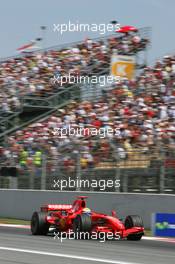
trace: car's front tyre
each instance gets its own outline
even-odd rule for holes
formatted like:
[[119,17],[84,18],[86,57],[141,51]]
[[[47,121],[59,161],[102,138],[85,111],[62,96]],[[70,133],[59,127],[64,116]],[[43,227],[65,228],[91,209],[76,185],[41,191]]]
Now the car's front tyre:
[[[125,228],[128,229],[134,227],[143,227],[143,222],[142,218],[138,215],[130,215],[126,217],[125,222]],[[143,232],[139,233],[133,234],[128,235],[127,240],[132,240],[136,241],[141,240],[142,236],[143,236]]]

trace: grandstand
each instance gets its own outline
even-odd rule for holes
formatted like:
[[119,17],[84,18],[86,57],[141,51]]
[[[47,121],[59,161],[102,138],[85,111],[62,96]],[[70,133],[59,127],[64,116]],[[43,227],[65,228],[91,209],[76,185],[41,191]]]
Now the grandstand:
[[[126,40],[121,36],[117,37],[114,35],[110,37],[106,37],[101,39],[87,40],[83,42],[79,42],[58,46],[21,56],[14,57],[1,60],[0,67],[0,74],[1,96],[0,101],[2,101],[0,110],[1,116],[9,116],[4,120],[0,120],[0,138],[18,128],[19,125],[28,121],[32,121],[29,115],[25,115],[25,112],[32,112],[32,116],[41,118],[44,113],[48,112],[59,105],[64,105],[69,98],[74,99],[78,99],[79,95],[78,89],[81,88],[65,82],[64,88],[57,83],[51,81],[54,76],[64,76],[65,74],[80,75],[86,75],[90,76],[95,74],[101,75],[108,72],[112,50],[117,49],[119,54],[133,54],[140,53],[147,47],[148,39],[145,35],[145,30],[141,30],[143,37],[139,43],[134,43],[134,36],[128,36]],[[15,117],[18,122],[14,122]],[[20,115],[19,120],[17,117]]]
[[[53,179],[57,179],[70,177],[84,179],[88,177],[104,179],[111,178],[120,179],[122,188],[112,191],[149,192],[167,192],[174,193],[175,143],[175,56],[166,56],[152,67],[145,66],[145,57],[142,64],[137,64],[137,68],[142,68],[136,78],[131,80],[124,78],[119,82],[98,91],[98,85],[91,86],[67,83],[63,86],[50,80],[55,76],[63,76],[67,74],[89,76],[96,75],[100,76],[109,74],[111,55],[115,49],[119,54],[139,57],[150,45],[150,40],[144,36],[139,41],[135,42],[135,35],[114,35],[104,38],[75,43],[62,47],[56,47],[26,55],[1,61],[0,68],[1,106],[0,134],[2,141],[0,152],[0,163],[4,166],[11,166],[18,167],[18,180],[15,184],[17,188],[32,188],[53,189]],[[55,128],[65,128],[69,126],[75,128],[83,127],[88,131],[92,128],[115,129],[115,134],[105,137],[97,135],[71,136],[66,134],[62,139],[53,133]],[[9,188],[9,178],[0,177],[0,186]]]

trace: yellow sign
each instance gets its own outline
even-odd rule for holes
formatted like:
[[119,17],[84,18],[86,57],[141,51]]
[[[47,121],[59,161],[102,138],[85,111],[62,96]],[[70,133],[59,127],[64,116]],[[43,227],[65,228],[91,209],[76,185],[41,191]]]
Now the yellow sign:
[[114,76],[126,77],[127,78],[130,80],[135,77],[135,60],[133,56],[117,55],[112,55],[111,64],[111,75]]

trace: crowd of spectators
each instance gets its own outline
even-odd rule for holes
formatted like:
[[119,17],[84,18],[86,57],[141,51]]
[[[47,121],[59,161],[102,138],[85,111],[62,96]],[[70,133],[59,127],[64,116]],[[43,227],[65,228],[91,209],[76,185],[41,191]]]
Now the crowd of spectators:
[[[112,151],[110,143],[112,141],[120,159],[128,159],[132,156],[132,152],[137,150],[140,153],[149,153],[155,149],[167,149],[175,152],[175,56],[165,56],[162,61],[157,61],[153,67],[146,67],[135,80],[130,81],[125,78],[114,87],[112,91],[106,93],[105,97],[92,102],[85,101],[80,103],[74,101],[65,108],[60,109],[46,120],[31,125],[25,129],[17,132],[8,138],[8,147],[4,148],[0,147],[1,156],[1,160],[10,160],[11,157],[22,166],[29,166],[34,163],[40,167],[42,160],[41,154],[45,153],[49,159],[54,160],[66,166],[71,166],[76,159],[72,159],[72,155],[81,152],[81,164],[83,169],[89,166],[95,166],[101,161],[110,159]],[[59,128],[68,128],[69,126],[73,128],[78,128],[83,127],[88,129],[93,128],[113,129],[116,133],[100,137],[89,135],[88,131],[85,135],[66,135],[61,138],[58,134],[54,134],[54,129]],[[61,150],[64,149],[64,156]]]
[[[75,166],[77,154],[80,152],[81,167],[96,166],[102,161],[108,161],[113,157],[114,151],[114,147],[120,160],[130,159],[134,152],[148,154],[156,149],[168,149],[175,153],[175,56],[165,56],[161,61],[157,61],[154,66],[144,68],[137,78],[131,80],[123,79],[112,87],[112,90],[105,92],[104,96],[92,102],[88,101],[84,101],[80,103],[73,101],[63,109],[59,109],[48,118],[25,128],[8,137],[4,146],[0,146],[0,162],[19,164],[23,168],[28,168],[33,164],[41,168],[44,153],[50,161],[52,165],[60,164],[68,168]],[[20,98],[25,95],[46,96],[63,88],[50,81],[53,76],[61,76],[69,74],[88,74],[92,72],[92,68],[95,69],[96,73],[105,67],[109,68],[110,58],[114,49],[117,49],[119,54],[133,54],[144,48],[147,42],[146,40],[142,40],[139,36],[127,34],[119,37],[111,37],[106,40],[102,40],[94,41],[89,39],[72,47],[59,50],[50,50],[21,57],[10,59],[0,63],[0,112],[7,113],[11,113],[21,107]],[[60,136],[54,133],[55,129],[70,127],[76,129],[82,127],[87,130],[83,136],[78,134]],[[95,136],[87,132],[93,128],[100,130],[102,127],[105,131],[111,129],[115,132],[107,136],[108,133]]]
[[59,82],[53,83],[52,81],[55,75],[58,81],[58,77],[71,74],[77,76],[90,74],[93,72],[100,72],[105,66],[108,70],[109,68],[110,59],[113,49],[117,49],[119,54],[134,54],[140,50],[144,49],[148,42],[146,39],[142,39],[136,34],[125,34],[121,36],[115,36],[102,40],[95,40],[87,39],[83,42],[67,48],[57,49],[53,49],[41,52],[37,52],[14,58],[8,59],[5,61],[0,62],[0,112],[10,113],[20,108],[21,106],[20,98],[25,95],[46,96],[55,92],[62,88],[59,86]]
[[21,106],[22,106],[20,98],[17,92],[14,87],[7,85],[2,85],[0,89],[0,117],[1,115],[4,116],[19,111]]

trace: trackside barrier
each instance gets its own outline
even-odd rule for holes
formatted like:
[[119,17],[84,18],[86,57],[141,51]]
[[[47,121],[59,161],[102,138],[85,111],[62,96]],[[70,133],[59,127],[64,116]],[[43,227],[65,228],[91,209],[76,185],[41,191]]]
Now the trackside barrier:
[[117,216],[124,219],[128,215],[135,214],[142,215],[145,227],[151,229],[151,217],[153,213],[158,212],[170,213],[174,213],[174,205],[175,195],[157,194],[138,194],[124,193],[86,192],[52,191],[24,190],[16,190],[0,189],[0,217],[16,218],[29,220],[31,217],[33,211],[39,210],[40,206],[47,203],[54,204],[71,204],[77,196],[81,195],[85,195],[89,197],[87,201],[87,206],[94,210],[101,212],[107,213],[111,214],[111,210],[116,210]]

